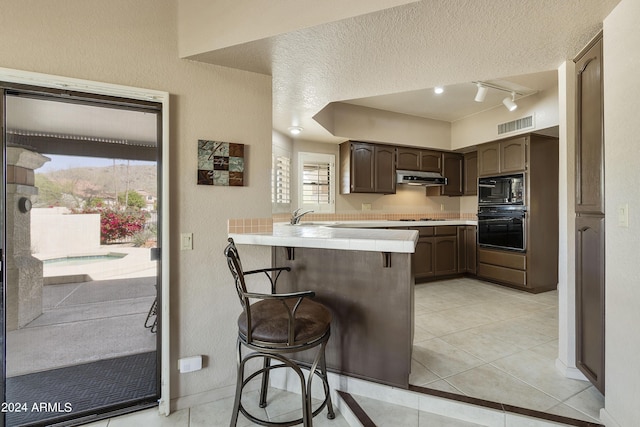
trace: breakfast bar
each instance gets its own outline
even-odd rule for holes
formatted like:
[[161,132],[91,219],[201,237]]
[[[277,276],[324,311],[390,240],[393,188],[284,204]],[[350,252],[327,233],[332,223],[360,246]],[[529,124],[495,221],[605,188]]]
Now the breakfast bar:
[[[399,229],[389,222],[375,223],[320,223],[293,225],[274,225],[272,233],[229,234],[239,246],[244,244],[272,246],[272,265],[291,267],[291,272],[281,275],[278,281],[278,293],[310,290],[316,292],[316,300],[329,307],[333,315],[331,336],[326,351],[327,369],[343,374],[403,388],[408,388],[412,351],[414,308],[414,280],[412,275],[411,260],[418,238],[418,232],[404,227]],[[304,354],[298,354],[297,359],[307,361]]]

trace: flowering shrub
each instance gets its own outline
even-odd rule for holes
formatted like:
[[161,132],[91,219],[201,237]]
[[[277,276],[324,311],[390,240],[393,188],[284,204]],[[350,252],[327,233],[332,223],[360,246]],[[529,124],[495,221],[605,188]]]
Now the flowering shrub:
[[72,213],[81,214],[91,214],[100,213],[101,230],[100,239],[102,244],[108,243],[132,236],[142,230],[146,220],[144,212],[135,212],[119,211],[103,208],[87,208],[75,211]]

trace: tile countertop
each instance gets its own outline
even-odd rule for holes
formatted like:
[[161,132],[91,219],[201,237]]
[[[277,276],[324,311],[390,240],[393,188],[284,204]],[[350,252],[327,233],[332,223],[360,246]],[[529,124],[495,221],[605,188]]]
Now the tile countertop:
[[228,234],[238,244],[329,249],[402,253],[413,253],[418,239],[418,232],[406,228],[424,226],[461,225],[476,225],[477,221],[465,220],[443,220],[438,221],[353,221],[331,222],[302,222],[298,225],[293,226],[287,223],[275,223],[271,233],[250,233],[244,234],[232,233]]

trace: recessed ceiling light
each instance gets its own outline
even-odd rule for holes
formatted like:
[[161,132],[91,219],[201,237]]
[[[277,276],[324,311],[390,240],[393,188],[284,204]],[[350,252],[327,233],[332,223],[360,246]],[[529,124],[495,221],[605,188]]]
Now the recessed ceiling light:
[[303,129],[302,127],[298,126],[292,126],[288,128],[289,132],[293,135],[297,135],[301,133]]
[[440,86],[436,86],[434,89],[434,93],[437,94],[442,94],[444,92],[444,88]]

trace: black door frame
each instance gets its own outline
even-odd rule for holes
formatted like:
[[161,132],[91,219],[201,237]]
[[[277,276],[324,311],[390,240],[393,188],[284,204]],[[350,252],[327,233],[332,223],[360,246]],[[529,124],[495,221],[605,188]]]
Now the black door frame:
[[[168,193],[162,188],[166,180],[162,177],[167,169],[163,165],[164,138],[166,134],[164,118],[164,104],[160,102],[80,91],[28,85],[8,82],[0,80],[0,117],[2,146],[0,152],[0,212],[4,213],[6,206],[6,149],[7,145],[6,112],[6,96],[24,96],[61,102],[77,103],[102,107],[151,112],[157,115],[157,145],[154,150],[157,163],[157,213],[158,217],[157,238],[158,243],[154,255],[158,262],[156,275],[157,291],[156,376],[156,395],[137,402],[128,402],[126,406],[118,405],[107,408],[101,408],[91,413],[71,414],[68,419],[57,418],[55,422],[61,422],[84,419],[98,420],[152,406],[157,406],[163,393],[168,393],[168,383],[162,385],[163,337],[163,299],[164,281],[163,272],[167,273],[169,268],[163,268],[162,257],[161,258],[163,243],[168,241],[163,235],[166,229],[163,221],[169,220],[163,214],[165,205],[169,202],[162,196]],[[6,278],[4,249],[6,245],[6,221],[2,219],[0,237],[0,372],[2,376],[0,382],[0,393],[3,402],[7,403],[6,398],[6,295],[5,287]],[[0,427],[5,427],[6,413],[0,409]],[[163,410],[168,416],[168,406]],[[165,349],[169,343],[165,343]]]

